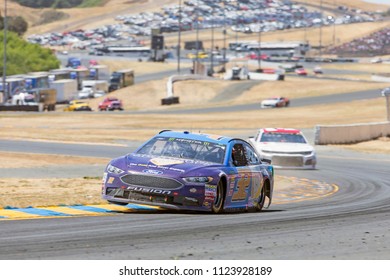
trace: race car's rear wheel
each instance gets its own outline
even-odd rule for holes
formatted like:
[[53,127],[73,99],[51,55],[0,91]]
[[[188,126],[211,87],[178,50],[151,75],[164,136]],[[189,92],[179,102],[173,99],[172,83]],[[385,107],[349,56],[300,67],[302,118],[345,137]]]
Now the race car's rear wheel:
[[225,199],[225,194],[224,185],[221,179],[218,183],[216,191],[216,195],[214,201],[212,205],[212,212],[217,214],[223,212],[223,208]]
[[263,209],[265,202],[265,190],[266,184],[264,184],[261,191],[260,195],[258,199],[258,202],[256,206],[256,211],[261,211]]

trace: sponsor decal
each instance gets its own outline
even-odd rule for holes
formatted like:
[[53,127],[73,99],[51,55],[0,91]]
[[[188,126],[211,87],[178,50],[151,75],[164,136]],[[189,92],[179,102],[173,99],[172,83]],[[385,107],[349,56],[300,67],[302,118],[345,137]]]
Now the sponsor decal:
[[213,197],[214,198],[216,194],[214,191],[205,191],[205,196]]
[[115,178],[116,177],[109,177],[107,181],[108,184],[112,184]]
[[163,171],[149,169],[145,169],[141,171],[144,173],[156,175],[160,175],[163,174]]
[[185,162],[182,160],[169,159],[163,158],[154,158],[149,161],[158,166],[172,165],[181,164]]
[[103,185],[106,181],[108,173],[106,172],[104,172],[102,179]]
[[171,194],[171,191],[157,189],[151,188],[137,187],[133,186],[129,186],[125,189],[135,192],[144,193],[158,194],[167,195]]
[[195,188],[191,188],[189,191],[192,193],[196,193],[197,191],[197,189]]
[[196,203],[199,201],[195,198],[189,197],[185,197],[186,200],[191,201]]
[[178,142],[185,143],[193,144],[197,144],[201,145],[204,144],[204,141],[197,140],[191,139],[190,139],[179,138],[175,140]]
[[205,184],[205,189],[208,190],[214,190],[218,187],[215,185],[214,185]]
[[178,172],[183,173],[186,172],[184,171],[186,170],[171,167],[171,168],[168,169],[170,170]]
[[204,201],[203,204],[203,206],[209,207],[210,203],[208,201]]

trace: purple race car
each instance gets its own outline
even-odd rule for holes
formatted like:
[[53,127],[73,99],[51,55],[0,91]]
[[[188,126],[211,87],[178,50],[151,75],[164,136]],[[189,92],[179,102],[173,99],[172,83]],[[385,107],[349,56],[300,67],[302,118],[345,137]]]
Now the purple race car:
[[219,136],[186,132],[161,131],[134,152],[112,160],[105,169],[103,179],[102,198],[112,203],[124,205],[132,203],[157,206],[167,209],[174,209],[204,211],[210,211],[214,213],[221,213],[225,211],[230,211],[254,209],[260,211],[266,203],[268,197],[267,207],[271,204],[273,191],[274,179],[273,166],[268,162],[261,162],[253,147],[247,142],[241,139]]

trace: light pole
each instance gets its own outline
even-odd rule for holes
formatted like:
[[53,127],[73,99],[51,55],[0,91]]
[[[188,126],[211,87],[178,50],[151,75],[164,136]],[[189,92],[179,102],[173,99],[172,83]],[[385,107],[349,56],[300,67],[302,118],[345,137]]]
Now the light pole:
[[235,57],[237,57],[237,49],[238,45],[237,47],[238,41],[238,25],[239,17],[238,13],[239,7],[239,3],[237,0],[236,5],[237,3],[236,10],[236,24],[235,39]]
[[3,60],[3,75],[2,79],[3,97],[3,103],[5,103],[8,99],[8,93],[6,83],[6,76],[7,64],[6,66],[7,60],[6,54],[7,52],[7,27],[7,0],[5,0],[4,5],[4,17],[3,21],[4,23],[3,41],[4,45]]
[[[335,24],[336,19],[336,15],[335,14],[333,21],[333,48],[336,44],[336,22]],[[336,9],[336,0],[334,0],[334,6]]]
[[223,59],[224,69],[226,65],[226,37],[227,33],[226,28],[226,15],[225,2],[223,2],[223,11],[224,19],[223,36]]
[[388,88],[384,88],[386,89],[382,90],[382,97],[383,95],[386,99],[387,116],[387,121],[390,122],[390,87]]
[[177,54],[177,73],[180,74],[180,58],[181,40],[181,16],[182,18],[181,11],[181,0],[179,0],[179,11],[178,26],[179,24],[178,37]]
[[260,19],[259,17],[258,24],[258,29],[259,27],[258,34],[258,55],[257,53],[258,57],[258,70],[261,71],[261,24]]
[[322,34],[323,18],[323,2],[324,1],[320,0],[320,15],[321,19],[320,24],[319,45],[319,57],[322,58]]
[[213,18],[214,14],[214,8],[212,8],[212,12],[211,27],[211,43],[210,60],[210,76],[212,76],[214,71],[214,52],[213,54],[214,48],[214,22]]
[[[197,1],[197,5],[195,14],[196,16],[196,69],[197,71],[197,69],[199,62],[199,10],[198,12],[199,1]],[[198,72],[196,71],[195,72],[195,66],[194,68],[194,74]]]

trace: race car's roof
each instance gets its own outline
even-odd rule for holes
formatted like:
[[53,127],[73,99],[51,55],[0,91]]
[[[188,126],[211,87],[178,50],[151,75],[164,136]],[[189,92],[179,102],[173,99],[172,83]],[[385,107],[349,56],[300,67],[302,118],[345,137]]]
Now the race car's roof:
[[201,141],[213,142],[214,143],[222,144],[226,145],[229,141],[233,139],[232,137],[223,136],[211,134],[195,133],[190,132],[186,131],[180,132],[176,131],[164,130],[159,133],[159,135],[166,137],[173,137],[178,138],[191,139]]
[[297,134],[301,133],[301,131],[297,129],[291,128],[264,128],[259,130],[266,133],[284,133],[293,134]]

